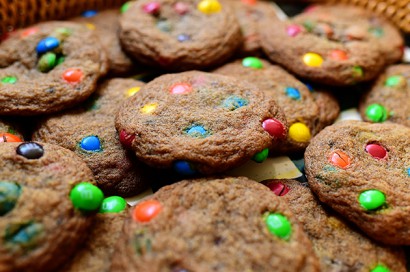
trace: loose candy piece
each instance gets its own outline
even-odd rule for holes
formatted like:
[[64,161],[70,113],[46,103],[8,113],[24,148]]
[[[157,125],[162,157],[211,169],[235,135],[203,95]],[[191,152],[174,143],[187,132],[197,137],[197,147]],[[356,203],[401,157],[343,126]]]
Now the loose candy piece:
[[100,206],[104,198],[103,192],[96,186],[87,182],[83,182],[78,184],[71,190],[70,194],[70,198],[74,207],[80,210],[85,211],[94,211],[100,208]]
[[162,209],[162,205],[159,201],[151,199],[152,200],[147,200],[140,203],[136,205],[133,211],[132,216],[135,221],[140,222],[148,222],[152,220],[154,218],[160,213]]

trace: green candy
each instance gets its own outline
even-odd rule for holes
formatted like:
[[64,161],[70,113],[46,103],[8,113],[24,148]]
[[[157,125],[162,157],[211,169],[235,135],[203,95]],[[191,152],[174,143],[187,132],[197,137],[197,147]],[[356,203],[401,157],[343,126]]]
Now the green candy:
[[57,58],[56,65],[56,66],[62,64],[65,60],[65,56],[60,56]]
[[129,2],[124,3],[121,7],[120,10],[121,13],[125,13],[130,7],[131,3]]
[[247,57],[242,60],[242,65],[245,67],[250,67],[255,69],[259,69],[263,68],[263,64],[259,58],[253,57]]
[[100,208],[101,203],[103,202],[104,196],[103,192],[96,186],[90,183],[84,182],[79,184],[78,184],[71,190],[70,194],[70,198],[72,202],[74,207],[80,210],[85,211],[94,211]]
[[11,76],[5,76],[7,77],[3,77],[1,80],[2,83],[7,84],[15,84],[17,81],[17,77]]
[[378,27],[370,27],[368,31],[375,37],[379,38],[383,36],[384,34],[384,30],[382,28]]
[[6,214],[12,210],[15,206],[21,193],[21,189],[20,186],[14,183],[10,182],[1,181],[0,184],[0,216],[2,216]]
[[385,204],[386,200],[384,193],[378,190],[369,190],[362,192],[359,197],[359,202],[362,207],[367,210],[374,210],[379,208]]
[[127,204],[127,203],[124,198],[117,196],[112,196],[104,199],[101,205],[99,212],[102,213],[118,213],[122,211],[126,208]]
[[354,66],[353,69],[353,75],[356,77],[362,77],[364,74],[363,69],[359,66]]
[[34,238],[43,231],[43,226],[38,223],[31,222],[23,224],[10,225],[6,228],[5,239],[6,241],[10,243],[17,244],[28,247],[34,245]]
[[384,84],[386,86],[390,87],[394,87],[398,85],[402,80],[403,79],[402,76],[398,75],[393,75],[395,76],[391,76],[387,78]]
[[303,25],[306,30],[306,31],[311,32],[312,32],[315,27],[315,23],[311,21],[305,21],[304,20]]
[[269,153],[269,149],[267,148],[266,148],[260,152],[256,153],[253,157],[252,160],[258,163],[261,163],[267,159]]
[[40,59],[38,63],[38,68],[41,72],[45,73],[53,69],[56,65],[56,60],[57,58],[55,53],[49,52],[40,57]]
[[384,266],[382,265],[378,265],[373,269],[372,268],[371,272],[390,272],[390,270]]
[[368,119],[373,122],[384,122],[388,117],[388,113],[385,107],[379,104],[371,104],[366,108],[366,112],[365,112]]
[[270,233],[280,238],[285,240],[289,240],[290,236],[291,236],[292,230],[291,224],[286,217],[280,214],[277,214],[271,213],[266,216],[265,221],[267,227]]

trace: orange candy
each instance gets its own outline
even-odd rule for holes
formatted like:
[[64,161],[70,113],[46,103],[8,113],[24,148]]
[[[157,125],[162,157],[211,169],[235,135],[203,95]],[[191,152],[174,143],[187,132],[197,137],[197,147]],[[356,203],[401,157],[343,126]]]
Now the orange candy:
[[258,0],[242,0],[242,3],[250,5],[255,5],[257,1]]
[[24,38],[28,36],[32,35],[38,32],[38,28],[34,27],[30,27],[32,28],[28,28],[24,30],[21,34],[21,37]]
[[348,59],[347,53],[345,51],[336,49],[330,52],[330,58],[337,61],[343,61]]
[[70,83],[74,84],[79,82],[82,80],[83,74],[81,70],[80,69],[70,68],[63,73],[63,79],[69,83]]
[[351,161],[348,155],[341,151],[335,151],[331,153],[329,160],[332,164],[341,168],[344,169],[350,165]]
[[23,142],[18,136],[8,133],[0,133],[0,142]]
[[147,200],[140,203],[134,208],[132,216],[135,221],[140,222],[148,222],[158,215],[161,210],[162,210],[162,206],[160,202],[156,200]]

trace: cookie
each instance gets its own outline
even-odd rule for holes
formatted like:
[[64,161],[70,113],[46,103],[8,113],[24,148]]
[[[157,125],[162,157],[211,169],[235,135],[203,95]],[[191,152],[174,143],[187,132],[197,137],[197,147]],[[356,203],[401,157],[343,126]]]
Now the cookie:
[[[397,247],[385,246],[375,242],[360,232],[328,208],[323,207],[307,186],[295,180],[272,180],[264,182],[275,194],[280,196],[288,202],[290,208],[298,221],[303,227],[312,243],[316,254],[319,258],[321,266],[321,271],[355,271],[359,272],[380,271],[406,271],[406,261],[402,247]],[[385,270],[381,270],[384,266]]]
[[105,198],[102,205],[102,213],[97,214],[89,233],[88,233],[86,242],[76,253],[73,259],[69,261],[67,265],[58,271],[61,272],[76,272],[80,271],[95,272],[108,272],[111,265],[111,258],[114,252],[115,245],[121,233],[124,222],[128,214],[125,210],[127,204],[125,200],[116,196]]
[[77,153],[88,165],[93,172],[97,181],[98,186],[108,195],[112,195],[133,196],[145,189],[147,185],[147,179],[142,165],[138,162],[133,154],[126,151],[120,143],[115,127],[114,120],[120,105],[130,96],[139,91],[139,90],[145,83],[131,79],[112,79],[104,82],[98,87],[96,91],[85,104],[68,111],[66,111],[43,120],[35,131],[32,138],[36,140],[60,145]]
[[[322,84],[345,86],[374,79],[389,61],[382,48],[381,43],[371,32],[372,26],[371,21],[376,17],[366,11],[356,7],[338,5],[336,6],[318,6],[312,11],[303,13],[287,21],[280,21],[274,18],[267,18],[260,23],[261,42],[265,53],[271,60],[283,66],[288,70],[302,78]],[[395,50],[401,54],[400,48],[389,48]]]
[[125,223],[124,232],[120,237],[113,259],[112,271],[262,271],[318,271],[318,264],[309,241],[287,206],[285,201],[271,193],[268,188],[244,177],[238,178],[210,179],[187,180],[162,188],[152,196],[136,205],[131,212],[130,219]]
[[386,244],[405,245],[410,243],[408,235],[409,229],[409,222],[407,214],[410,210],[409,190],[410,178],[410,157],[406,151],[410,143],[410,128],[393,123],[375,124],[357,121],[343,121],[327,127],[312,139],[305,153],[305,170],[311,188],[320,200],[355,224],[373,239]]
[[177,71],[197,69],[204,69],[222,63],[231,56],[239,45],[241,40],[240,30],[234,14],[229,5],[223,1],[213,0],[188,0],[184,1],[172,0],[138,0],[128,5],[120,20],[120,40],[125,51],[142,63],[152,66]]
[[282,109],[289,125],[289,131],[286,142],[280,142],[273,146],[273,151],[277,151],[285,154],[297,152],[303,152],[307,146],[311,138],[316,132],[320,122],[319,115],[319,109],[312,95],[306,86],[285,70],[279,66],[273,65],[262,59],[254,57],[248,57],[225,65],[215,70],[214,72],[242,79],[254,84],[269,97],[275,100]]
[[366,121],[378,123],[387,122],[387,121],[401,124],[410,127],[410,106],[408,102],[410,97],[410,65],[406,64],[400,64],[388,67],[385,72],[381,74],[368,93],[365,94],[360,103],[360,111],[362,118]]
[[99,207],[102,201],[103,194],[97,187],[87,182],[93,182],[93,174],[83,161],[70,151],[55,145],[31,142],[11,143],[0,144],[0,231],[1,235],[0,246],[0,271],[54,271],[63,264],[80,245],[93,218],[91,212]]
[[230,77],[197,71],[178,73],[160,76],[142,87],[140,91],[126,101],[122,106],[116,118],[116,125],[120,141],[127,147],[133,150],[139,159],[145,163],[157,168],[173,168],[179,173],[188,175],[196,173],[211,174],[224,171],[243,164],[255,155],[266,158],[265,153],[272,145],[286,137],[287,125],[281,109],[277,106],[273,99],[266,96],[252,85]]
[[120,11],[116,9],[114,10],[109,10],[101,11],[95,14],[93,13],[91,17],[89,12],[82,17],[76,18],[72,21],[84,23],[89,28],[95,32],[99,39],[104,49],[107,53],[109,71],[108,72],[110,76],[126,75],[131,73],[136,67],[131,59],[124,52],[121,47],[119,39],[119,33],[120,29],[119,22]]
[[340,113],[340,106],[335,96],[328,91],[320,89],[316,89],[311,91],[314,100],[319,109],[319,118],[320,122],[317,123],[316,130],[318,132],[327,126],[333,124],[338,117]]
[[56,112],[79,103],[86,99],[94,90],[98,79],[106,69],[106,62],[105,55],[96,36],[85,25],[69,22],[45,22],[16,32],[0,44],[0,103],[0,115],[35,115]]
[[266,17],[277,17],[276,11],[271,3],[255,0],[250,1],[248,0],[231,0],[229,3],[233,8],[242,33],[242,43],[238,50],[236,54],[243,56],[258,56],[262,55],[262,49],[259,34],[258,25],[259,21]]

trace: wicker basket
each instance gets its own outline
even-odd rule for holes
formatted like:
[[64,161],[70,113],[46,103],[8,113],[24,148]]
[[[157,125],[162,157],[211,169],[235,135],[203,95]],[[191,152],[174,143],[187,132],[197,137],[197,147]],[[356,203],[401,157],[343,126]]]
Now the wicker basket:
[[[100,10],[114,7],[118,7],[127,0],[0,0],[0,37],[9,31],[42,21],[56,19],[62,19],[81,14],[82,11],[93,9]],[[364,7],[377,13],[385,15],[405,32],[410,33],[410,0],[316,0],[315,2],[349,3]]]

